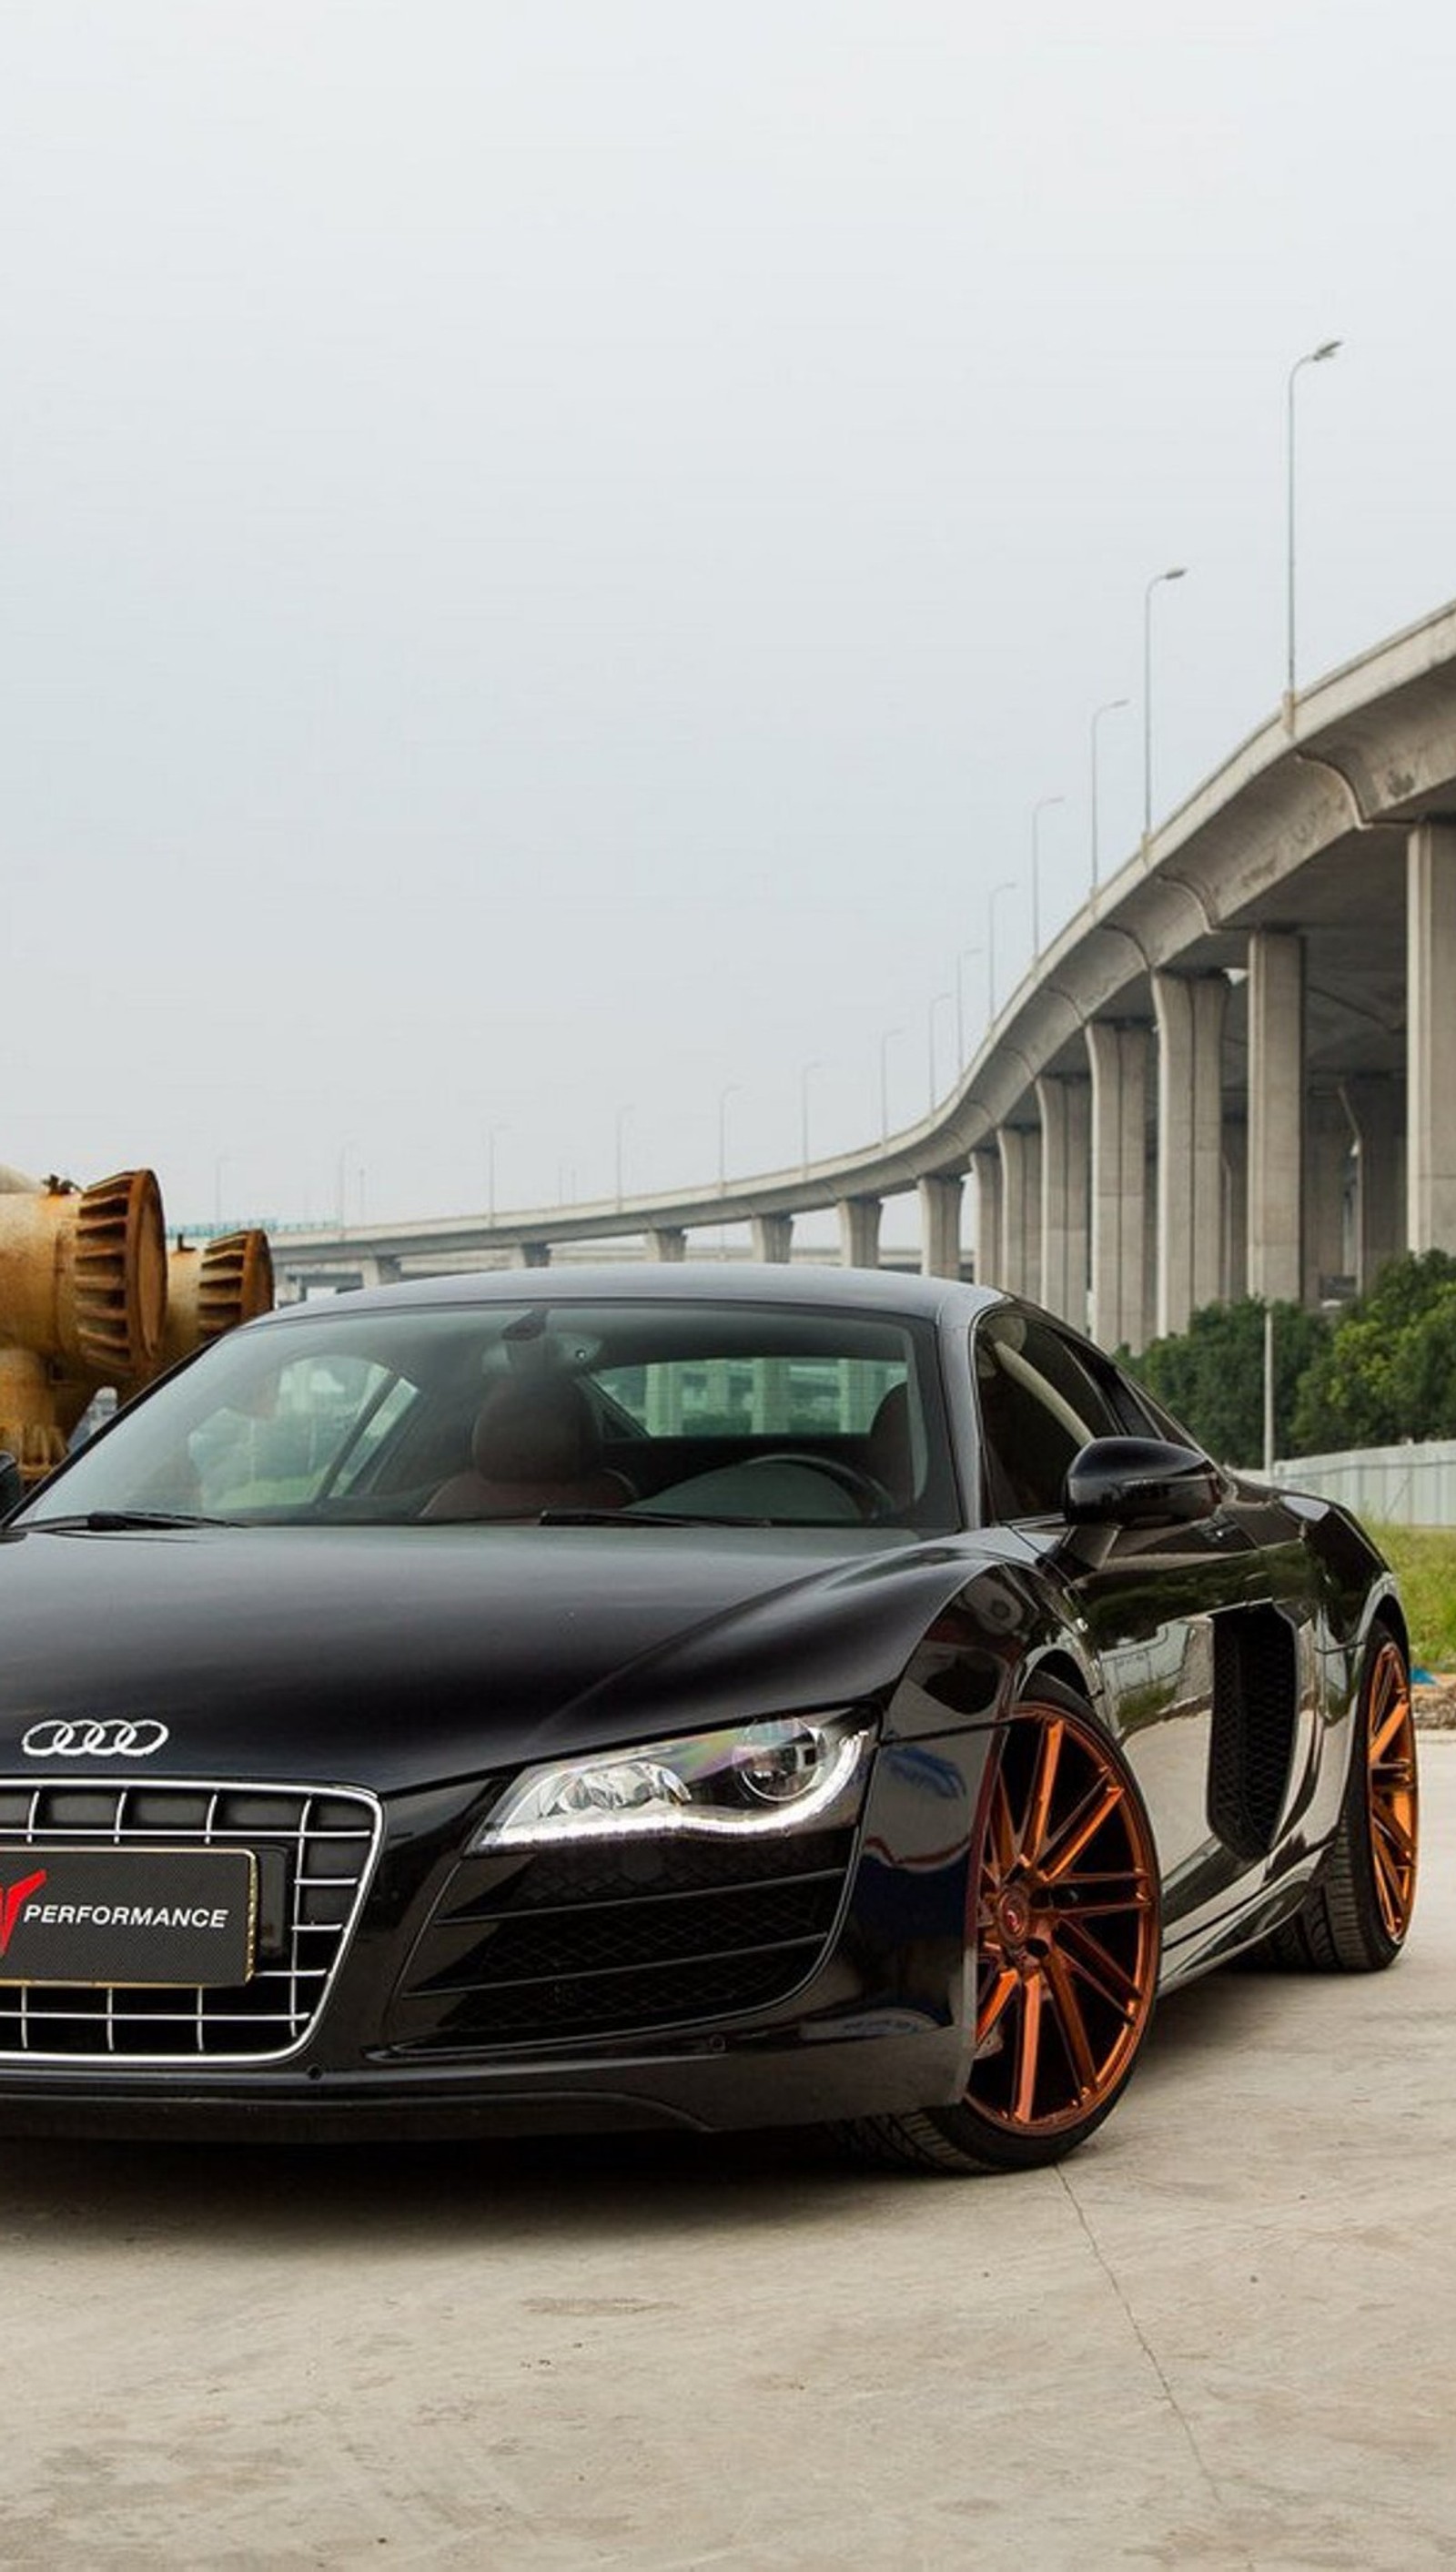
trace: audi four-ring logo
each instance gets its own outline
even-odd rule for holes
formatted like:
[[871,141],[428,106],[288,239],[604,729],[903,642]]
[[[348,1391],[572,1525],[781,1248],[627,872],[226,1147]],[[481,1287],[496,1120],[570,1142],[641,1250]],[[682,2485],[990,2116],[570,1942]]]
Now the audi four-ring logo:
[[155,1719],[71,1720],[52,1718],[31,1725],[20,1744],[23,1754],[35,1758],[62,1757],[107,1757],[142,1758],[158,1751],[169,1738],[168,1726]]

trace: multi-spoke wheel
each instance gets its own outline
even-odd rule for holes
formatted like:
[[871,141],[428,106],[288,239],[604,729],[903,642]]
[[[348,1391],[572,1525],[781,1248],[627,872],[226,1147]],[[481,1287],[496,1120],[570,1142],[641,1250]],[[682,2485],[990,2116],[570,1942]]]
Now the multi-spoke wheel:
[[1403,1947],[1413,1910],[1418,1857],[1418,1792],[1415,1732],[1407,1659],[1389,1628],[1376,1623],[1367,1648],[1355,1720],[1348,1777],[1339,1822],[1324,1863],[1298,1912],[1265,1942],[1267,1952],[1276,1962],[1325,1971],[1373,1971],[1390,1965]]
[[1160,1952],[1156,1858],[1142,1802],[1124,1759],[1072,1692],[1044,1681],[1014,1712],[995,1743],[978,1823],[971,1898],[976,2010],[974,2068],[960,2103],[857,2124],[851,2139],[877,2155],[944,2170],[1031,2167],[1056,2160],[1085,2140],[1108,2113],[1130,2075],[1151,2011]]

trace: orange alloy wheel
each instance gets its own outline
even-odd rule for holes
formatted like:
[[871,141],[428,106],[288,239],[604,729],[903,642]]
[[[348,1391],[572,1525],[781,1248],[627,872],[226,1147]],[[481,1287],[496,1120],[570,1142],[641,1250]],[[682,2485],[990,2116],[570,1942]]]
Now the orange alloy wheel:
[[1404,1939],[1413,1907],[1417,1866],[1418,1808],[1415,1737],[1411,1695],[1404,1657],[1394,1641],[1386,1638],[1378,1646],[1367,1676],[1365,1740],[1367,1809],[1374,1887],[1384,1931],[1395,1945]]
[[1152,2006],[1159,1958],[1155,1854],[1139,1795],[1120,1756],[1091,1718],[1058,1704],[1028,1701],[1007,1724],[986,1794],[974,1899],[978,1966],[976,2052],[966,2106],[1011,2137],[1049,2141],[1100,2118],[1129,2073]]

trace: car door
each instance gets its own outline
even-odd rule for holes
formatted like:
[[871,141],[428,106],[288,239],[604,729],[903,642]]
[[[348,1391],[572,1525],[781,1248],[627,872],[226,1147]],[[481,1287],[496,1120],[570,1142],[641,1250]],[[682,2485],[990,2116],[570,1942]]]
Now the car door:
[[1043,1564],[1106,1686],[1105,1710],[1143,1791],[1163,1864],[1166,1938],[1192,1937],[1226,1905],[1231,1887],[1264,1864],[1312,1751],[1318,1671],[1315,1576],[1295,1520],[1277,1501],[1243,1497],[1229,1480],[1206,1517],[1176,1525],[1071,1526],[1062,1512],[1066,1470],[1080,1447],[1100,1436],[1167,1436],[1169,1429],[1123,1375],[1088,1344],[1041,1316],[1009,1303],[982,1316],[973,1333],[973,1361],[982,1432],[985,1509],[1044,1547]]

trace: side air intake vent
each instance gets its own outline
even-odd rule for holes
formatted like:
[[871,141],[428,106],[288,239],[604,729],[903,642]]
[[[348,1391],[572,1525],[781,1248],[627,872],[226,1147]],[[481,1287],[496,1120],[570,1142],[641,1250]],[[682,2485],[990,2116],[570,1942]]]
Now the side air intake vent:
[[1293,1746],[1298,1690],[1295,1632],[1287,1618],[1270,1607],[1224,1612],[1214,1616],[1214,1701],[1208,1793],[1209,1820],[1216,1835],[1239,1857],[1251,1862],[1270,1851],[1287,1791]]

